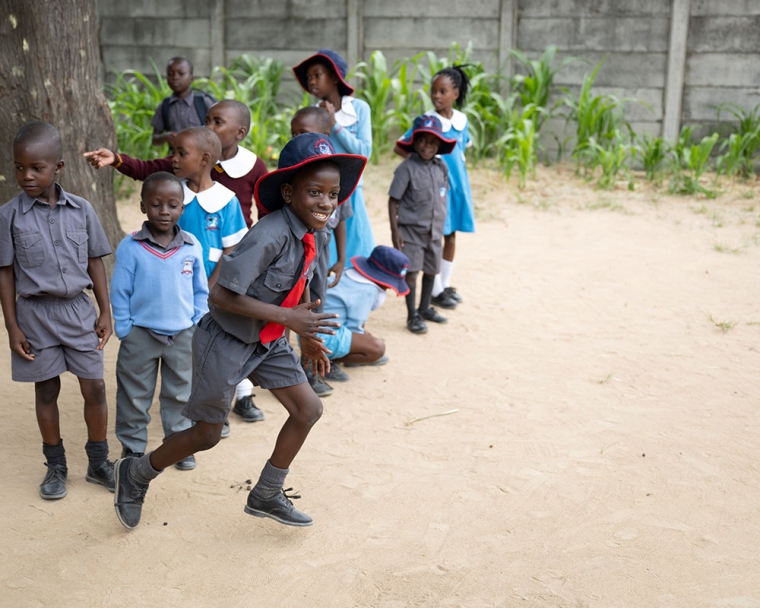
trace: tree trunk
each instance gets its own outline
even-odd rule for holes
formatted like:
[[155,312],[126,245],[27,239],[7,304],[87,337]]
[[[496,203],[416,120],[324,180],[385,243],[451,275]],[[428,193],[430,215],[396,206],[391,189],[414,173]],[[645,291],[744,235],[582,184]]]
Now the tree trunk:
[[[96,171],[83,158],[83,152],[100,147],[116,148],[113,120],[104,95],[99,86],[99,51],[96,0],[0,0],[0,160],[0,205],[21,192],[15,181],[11,141],[24,124],[38,120],[50,122],[62,135],[65,165],[60,181],[65,190],[85,198],[93,204],[111,244],[114,248],[123,236],[116,212],[112,170]],[[104,260],[111,268],[113,255]]]

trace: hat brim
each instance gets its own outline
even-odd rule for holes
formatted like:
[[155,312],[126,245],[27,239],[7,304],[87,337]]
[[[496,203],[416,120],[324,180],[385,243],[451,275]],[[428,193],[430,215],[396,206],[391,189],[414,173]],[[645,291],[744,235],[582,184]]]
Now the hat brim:
[[443,137],[437,132],[431,129],[423,128],[419,128],[412,132],[409,139],[399,139],[396,143],[397,146],[403,150],[410,153],[415,151],[413,145],[415,137],[420,134],[425,133],[429,133],[433,135],[441,142],[438,150],[438,154],[448,154],[452,152],[456,146],[456,139],[447,139]]
[[404,278],[394,274],[378,265],[370,263],[368,258],[361,256],[355,256],[350,259],[353,267],[364,277],[378,284],[391,289],[399,296],[404,296],[408,294],[410,289]]
[[358,185],[367,162],[366,158],[360,155],[342,154],[325,154],[312,156],[293,166],[276,170],[266,174],[257,181],[254,190],[255,203],[263,216],[281,208],[285,203],[281,193],[281,186],[289,180],[293,174],[312,163],[326,161],[334,162],[340,169],[340,190],[338,200],[338,206],[351,196]]
[[339,80],[338,85],[339,92],[341,96],[351,96],[354,92],[354,88],[345,81],[333,60],[327,55],[320,53],[316,53],[303,61],[292,69],[301,87],[308,93],[310,93],[307,82],[307,72],[310,65],[316,60],[321,60],[329,64]]

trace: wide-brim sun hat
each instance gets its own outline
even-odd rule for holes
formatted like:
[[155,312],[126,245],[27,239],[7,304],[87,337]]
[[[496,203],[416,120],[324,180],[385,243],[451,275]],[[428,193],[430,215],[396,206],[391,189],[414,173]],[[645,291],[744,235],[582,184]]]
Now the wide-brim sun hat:
[[261,177],[256,183],[254,190],[254,198],[257,206],[263,215],[281,208],[285,203],[281,193],[281,185],[287,182],[299,170],[310,164],[327,160],[336,164],[340,171],[340,190],[337,204],[341,204],[351,196],[358,184],[367,162],[364,156],[349,154],[337,154],[328,137],[317,133],[304,133],[293,138],[287,143],[280,154],[277,169]]
[[406,276],[410,263],[409,258],[402,252],[394,248],[380,245],[375,247],[369,257],[355,256],[350,259],[355,270],[368,279],[378,284],[391,289],[399,296],[405,296],[411,290],[406,282]]
[[413,144],[416,137],[423,133],[429,133],[435,136],[441,142],[438,150],[438,154],[448,154],[452,152],[456,145],[456,140],[446,138],[442,131],[442,126],[440,121],[436,116],[430,115],[423,115],[415,118],[413,124],[411,133],[408,139],[401,138],[396,143],[397,146],[407,152],[414,152],[414,148]]
[[322,63],[330,66],[339,79],[338,88],[341,96],[349,96],[354,94],[354,88],[346,82],[347,65],[344,59],[337,53],[329,49],[321,49],[314,54],[303,61],[292,69],[299,83],[306,92],[310,92],[308,88],[307,76],[307,72],[310,65],[316,62]]

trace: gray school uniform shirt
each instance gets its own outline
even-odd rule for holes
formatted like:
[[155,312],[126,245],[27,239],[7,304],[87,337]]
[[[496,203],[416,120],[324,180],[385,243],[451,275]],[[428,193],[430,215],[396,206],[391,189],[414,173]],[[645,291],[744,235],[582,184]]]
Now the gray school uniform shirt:
[[21,297],[50,296],[62,298],[71,298],[92,287],[92,281],[87,271],[89,258],[100,258],[113,252],[93,207],[87,200],[64,191],[60,185],[55,185],[60,199],[54,207],[22,192],[0,208],[0,267],[13,265],[16,279],[16,292]]
[[397,167],[389,191],[389,197],[399,200],[398,211],[398,224],[411,227],[420,232],[431,232],[434,240],[442,238],[447,209],[448,171],[445,163],[438,155],[426,163],[414,152]]
[[[281,209],[273,212],[260,219],[246,234],[230,254],[223,256],[217,283],[239,295],[247,295],[265,303],[280,305],[294,285],[302,270],[304,259],[304,247],[303,238],[308,230],[286,205]],[[211,304],[209,314],[226,332],[247,344],[259,341],[259,334],[267,321],[250,318],[227,311]],[[322,250],[326,231],[315,231],[315,246],[318,253]],[[306,284],[311,280],[316,263],[316,259],[309,267]]]
[[[178,132],[187,128],[192,127],[204,126],[199,117],[195,105],[194,97],[198,94],[192,91],[187,97],[181,98],[174,94],[168,97],[169,101],[168,116],[168,124],[165,124],[161,107],[163,100],[156,110],[151,121],[151,125],[156,133],[162,133],[171,131]],[[207,110],[215,103],[212,99],[204,95],[203,98]]]

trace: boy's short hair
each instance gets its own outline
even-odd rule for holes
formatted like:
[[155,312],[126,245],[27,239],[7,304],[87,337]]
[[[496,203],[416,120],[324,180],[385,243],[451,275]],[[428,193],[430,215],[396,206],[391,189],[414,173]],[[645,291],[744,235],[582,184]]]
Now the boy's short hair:
[[171,65],[177,63],[185,63],[188,65],[190,74],[193,74],[194,70],[194,66],[190,60],[181,56],[177,56],[170,59],[167,64],[167,68]]
[[140,194],[142,200],[145,198],[147,192],[152,189],[153,185],[159,182],[172,182],[176,183],[181,194],[181,198],[183,198],[184,189],[182,180],[181,180],[173,174],[165,171],[160,171],[150,175],[143,181]]
[[213,105],[227,107],[232,109],[241,126],[249,130],[251,123],[251,117],[250,108],[245,104],[237,100],[224,99]]
[[60,160],[63,155],[62,139],[58,130],[52,125],[43,121],[36,121],[24,125],[17,133],[13,141],[13,145],[44,144],[56,158],[56,160]]
[[198,148],[201,152],[208,153],[211,158],[211,164],[214,165],[221,157],[222,148],[221,143],[218,137],[212,130],[205,127],[191,127],[181,131],[179,135],[189,136],[195,143]]
[[291,124],[297,117],[308,117],[318,122],[321,133],[330,133],[332,129],[329,112],[324,108],[317,106],[307,106],[298,110],[294,115],[291,121]]

